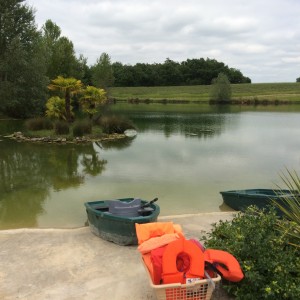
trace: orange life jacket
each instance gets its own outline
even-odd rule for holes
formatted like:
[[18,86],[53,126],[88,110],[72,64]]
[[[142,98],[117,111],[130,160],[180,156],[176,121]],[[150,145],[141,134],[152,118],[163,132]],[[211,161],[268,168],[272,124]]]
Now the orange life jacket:
[[154,222],[152,223],[145,223],[143,224],[135,223],[136,233],[138,239],[138,243],[139,245],[148,240],[154,237],[159,237],[165,234],[172,234],[177,233],[181,236],[183,236],[182,230],[181,226],[177,224],[173,224],[173,222]]
[[[181,238],[168,244],[165,249],[163,254],[162,263],[162,279],[164,284],[175,283],[181,283],[185,284],[186,278],[197,278],[201,279],[204,278],[204,254],[198,246],[192,242],[183,238]],[[177,262],[177,257],[182,254],[186,254],[189,259],[189,264],[188,269],[181,271],[178,270],[176,262]]]
[[240,281],[242,280],[244,276],[239,264],[235,257],[229,253],[221,250],[207,249],[204,253],[204,260],[207,262],[211,263],[221,274],[223,278],[229,281],[236,282]]

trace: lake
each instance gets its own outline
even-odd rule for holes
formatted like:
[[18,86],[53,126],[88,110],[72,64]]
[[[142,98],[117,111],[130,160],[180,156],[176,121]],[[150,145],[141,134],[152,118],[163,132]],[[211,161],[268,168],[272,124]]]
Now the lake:
[[115,114],[122,115],[130,118],[138,128],[138,136],[121,141],[80,145],[69,144],[65,145],[21,143],[7,139],[3,136],[22,129],[22,121],[0,121],[0,210],[0,229],[31,227],[45,228],[49,227],[66,228],[84,226],[87,219],[83,202],[130,197],[138,197],[148,200],[158,197],[162,215],[183,214],[231,210],[223,202],[219,192],[232,189],[257,188],[274,188],[282,182],[279,175],[286,168],[298,171],[300,162],[300,106],[278,106],[254,107],[164,104],[119,104],[111,107]]

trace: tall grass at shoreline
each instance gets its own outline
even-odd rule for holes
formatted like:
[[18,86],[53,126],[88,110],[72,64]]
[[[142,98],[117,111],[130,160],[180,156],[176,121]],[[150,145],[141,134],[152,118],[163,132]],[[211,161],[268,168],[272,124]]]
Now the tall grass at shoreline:
[[[187,86],[143,87],[113,87],[109,89],[109,93],[110,97],[119,100],[130,100],[134,99],[145,100],[152,100],[156,101],[161,100],[166,100],[198,102],[208,102],[211,85],[198,85],[196,86]],[[257,83],[253,84],[231,84],[232,94],[232,99],[241,102],[250,100],[251,101],[283,101],[295,103],[300,102],[300,83]]]

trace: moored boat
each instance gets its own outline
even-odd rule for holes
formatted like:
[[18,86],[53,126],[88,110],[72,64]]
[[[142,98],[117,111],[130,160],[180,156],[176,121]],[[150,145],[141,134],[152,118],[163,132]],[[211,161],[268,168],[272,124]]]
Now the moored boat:
[[[235,210],[241,211],[245,210],[248,206],[254,205],[261,209],[266,208],[270,205],[275,201],[280,204],[284,205],[283,199],[287,197],[293,198],[294,194],[289,190],[283,190],[261,189],[246,189],[244,190],[233,190],[221,192],[219,193],[222,195],[224,203],[230,207]],[[279,208],[277,210],[280,215]]]
[[92,232],[103,239],[121,245],[137,245],[137,239],[135,227],[135,223],[143,224],[142,223],[156,222],[160,211],[160,207],[156,204],[157,198],[156,198],[149,202],[145,200],[130,198],[122,198],[122,199],[87,202],[85,204],[89,226]]

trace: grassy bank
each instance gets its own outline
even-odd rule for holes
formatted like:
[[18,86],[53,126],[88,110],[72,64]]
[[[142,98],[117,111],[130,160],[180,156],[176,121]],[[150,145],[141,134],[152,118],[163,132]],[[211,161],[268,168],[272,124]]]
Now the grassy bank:
[[[165,100],[170,100],[196,102],[209,102],[209,95],[211,86],[205,85],[198,85],[196,86],[178,86],[156,87],[116,87],[110,88],[109,95],[117,100],[131,100],[135,99],[144,100],[152,100],[156,101]],[[239,102],[252,101],[265,101],[269,102],[279,101],[296,103],[300,101],[300,83],[258,83],[256,84],[237,84],[231,85],[232,89],[232,99]]]

